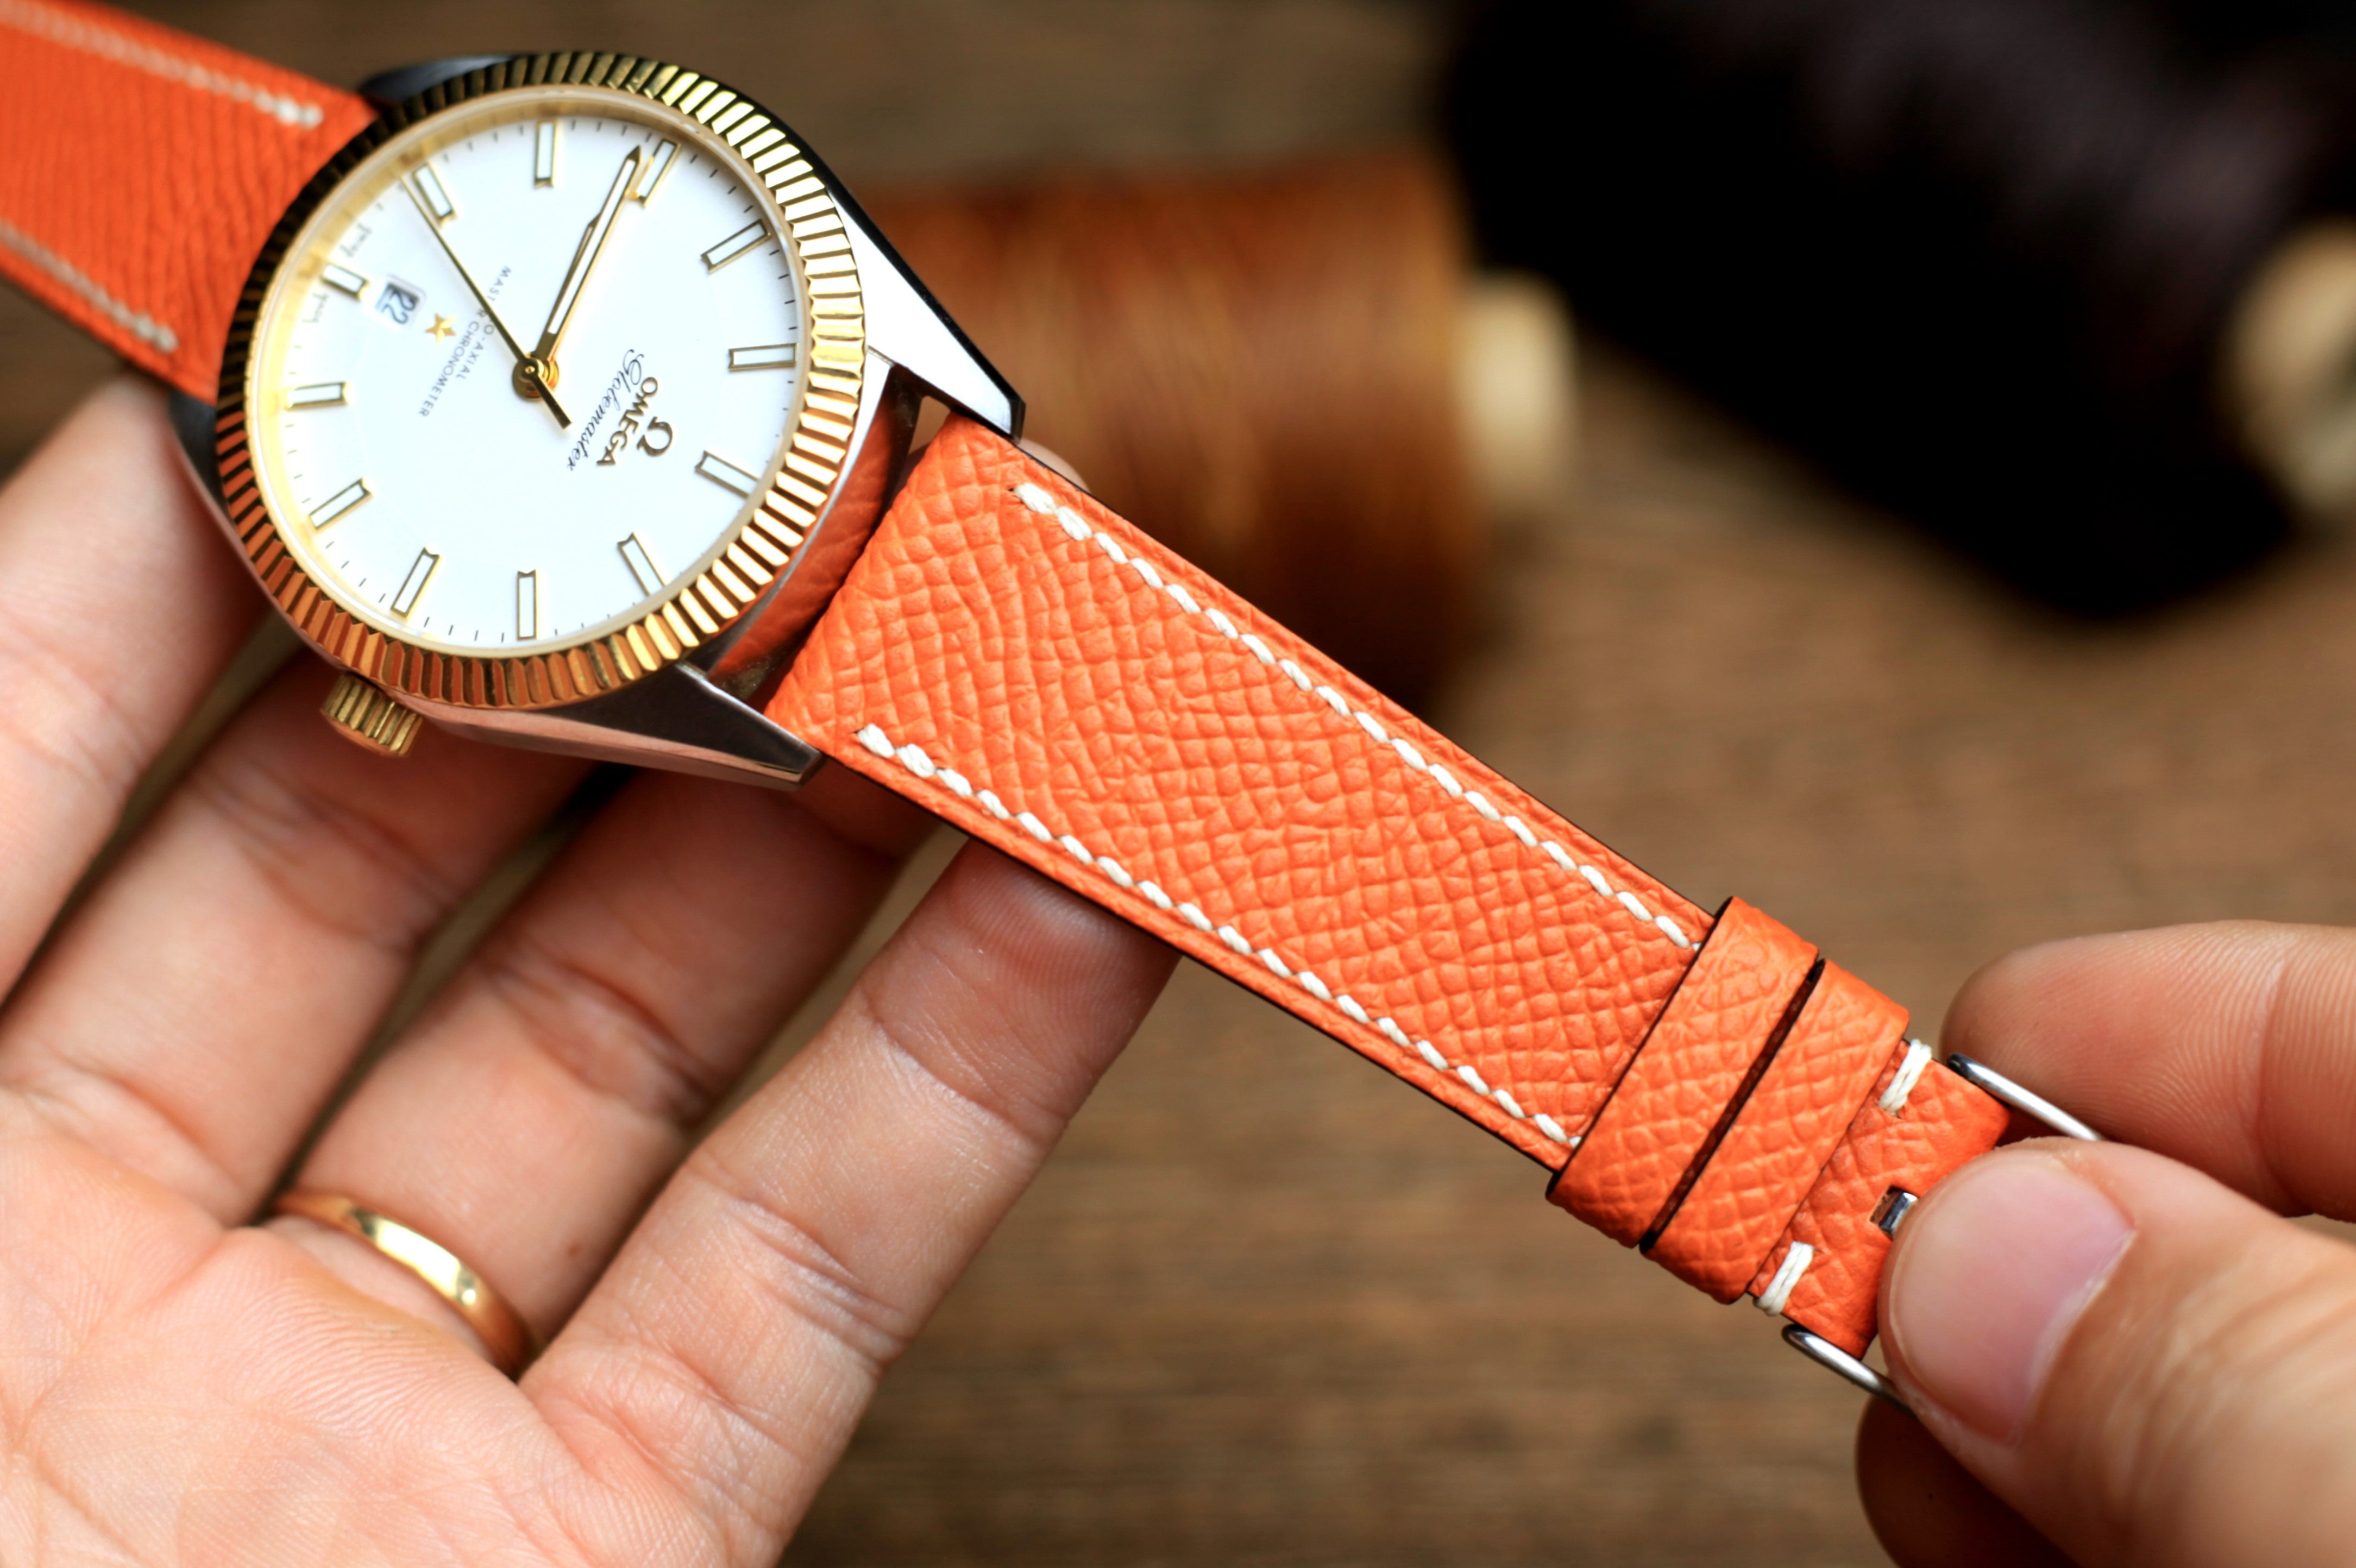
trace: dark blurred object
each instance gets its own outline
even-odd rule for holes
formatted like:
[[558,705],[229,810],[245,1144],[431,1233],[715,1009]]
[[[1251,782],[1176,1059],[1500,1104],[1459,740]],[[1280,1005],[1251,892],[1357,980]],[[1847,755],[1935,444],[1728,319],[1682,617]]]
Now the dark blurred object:
[[2111,612],[2161,601],[2233,571],[2284,537],[2286,517],[2239,445],[2247,421],[2220,406],[2227,336],[2253,280],[2304,222],[2343,199],[2356,91],[2356,24],[2344,5],[2055,0],[1499,0],[1476,13],[1454,81],[1450,121],[1484,243],[1498,260],[1537,267],[1562,282],[1583,316],[1655,357],[2034,594],[2070,607]]
[[1029,434],[1068,460],[1101,498],[1404,702],[1422,700],[1462,641],[1487,523],[1469,455],[1461,363],[1468,346],[1467,242],[1445,175],[1418,155],[1377,155],[1253,176],[1100,176],[996,190],[900,195],[866,203],[881,228],[1030,403]]

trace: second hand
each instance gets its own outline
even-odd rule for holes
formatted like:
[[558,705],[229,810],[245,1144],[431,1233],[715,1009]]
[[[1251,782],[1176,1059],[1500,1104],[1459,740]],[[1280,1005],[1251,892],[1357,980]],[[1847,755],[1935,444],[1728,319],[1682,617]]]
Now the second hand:
[[521,347],[447,240],[435,219],[407,178],[399,182],[443,251],[516,359],[521,372],[537,386],[539,399],[545,403],[561,427],[568,429],[572,422],[543,379],[539,376],[539,363]]

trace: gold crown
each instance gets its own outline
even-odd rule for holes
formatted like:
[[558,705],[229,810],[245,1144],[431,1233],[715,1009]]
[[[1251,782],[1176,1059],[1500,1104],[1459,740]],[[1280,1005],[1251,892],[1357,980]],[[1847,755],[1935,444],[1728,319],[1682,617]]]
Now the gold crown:
[[321,712],[339,732],[359,744],[383,754],[397,757],[406,755],[423,724],[423,718],[375,686],[355,675],[341,673],[323,703]]

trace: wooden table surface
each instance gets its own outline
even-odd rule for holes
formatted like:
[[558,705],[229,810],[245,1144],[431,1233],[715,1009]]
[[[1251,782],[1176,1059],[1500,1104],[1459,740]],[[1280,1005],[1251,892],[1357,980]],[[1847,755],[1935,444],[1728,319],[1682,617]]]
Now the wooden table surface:
[[[1312,1031],[1195,968],[1185,968],[1024,1202],[892,1379],[787,1559],[793,1564],[1877,1563],[1847,1480],[1856,1395],[1783,1349],[1767,1319],[1699,1297],[1543,1203],[1541,1172]],[[1555,513],[1502,540],[1485,640],[1435,717],[1474,751],[1704,904],[1740,890],[1906,1002],[1927,1029],[1971,969],[2011,945],[2073,932],[2231,915],[2330,922],[2356,917],[2356,549],[2316,544],[2211,601],[2133,625],[2065,624],[2019,604],[1621,357],[1588,354],[1582,478]],[[370,13],[255,2],[142,7],[326,75],[457,48],[630,40],[652,53],[740,27],[803,27],[869,53],[823,82],[806,60],[778,66],[780,84],[809,83],[843,164],[926,175],[1104,150],[1087,127],[1114,121],[1151,71],[1099,60],[1123,26],[1176,62],[1139,154],[1262,152],[1396,135],[1429,34],[1419,12],[1387,0],[1143,0],[1125,9],[1038,2],[970,8],[949,44],[905,35],[946,5],[668,7],[434,4]],[[0,304],[0,461],[14,456],[104,370],[104,359],[9,295]],[[1070,84],[1089,111],[1027,105],[935,167],[909,150],[910,80],[964,81],[949,104],[998,103],[958,72],[973,57],[1004,63],[1031,95]],[[1277,56],[1224,99],[1190,89],[1238,37]]]

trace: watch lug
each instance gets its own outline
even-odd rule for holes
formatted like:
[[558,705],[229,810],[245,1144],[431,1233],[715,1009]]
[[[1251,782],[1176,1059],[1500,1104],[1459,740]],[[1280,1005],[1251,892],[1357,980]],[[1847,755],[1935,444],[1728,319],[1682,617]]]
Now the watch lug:
[[859,272],[870,349],[908,372],[945,401],[1012,441],[1021,438],[1025,404],[1005,378],[992,366],[883,236],[848,192],[837,185],[834,193],[844,218]]
[[404,699],[443,728],[491,742],[790,789],[803,784],[824,761],[822,754],[720,687],[701,667],[679,662],[607,695],[558,709],[522,711],[476,709]]
[[757,706],[765,699],[859,559],[890,501],[914,434],[924,389],[916,377],[870,352],[860,414],[850,443],[851,455],[830,507],[764,598],[733,626],[687,656],[725,690]]
[[215,445],[217,413],[215,406],[181,390],[172,389],[167,400],[167,415],[173,433],[204,492],[218,501],[220,495],[218,456]]
[[397,68],[374,74],[359,84],[357,93],[381,112],[473,70],[500,64],[515,57],[503,54],[445,58]]

